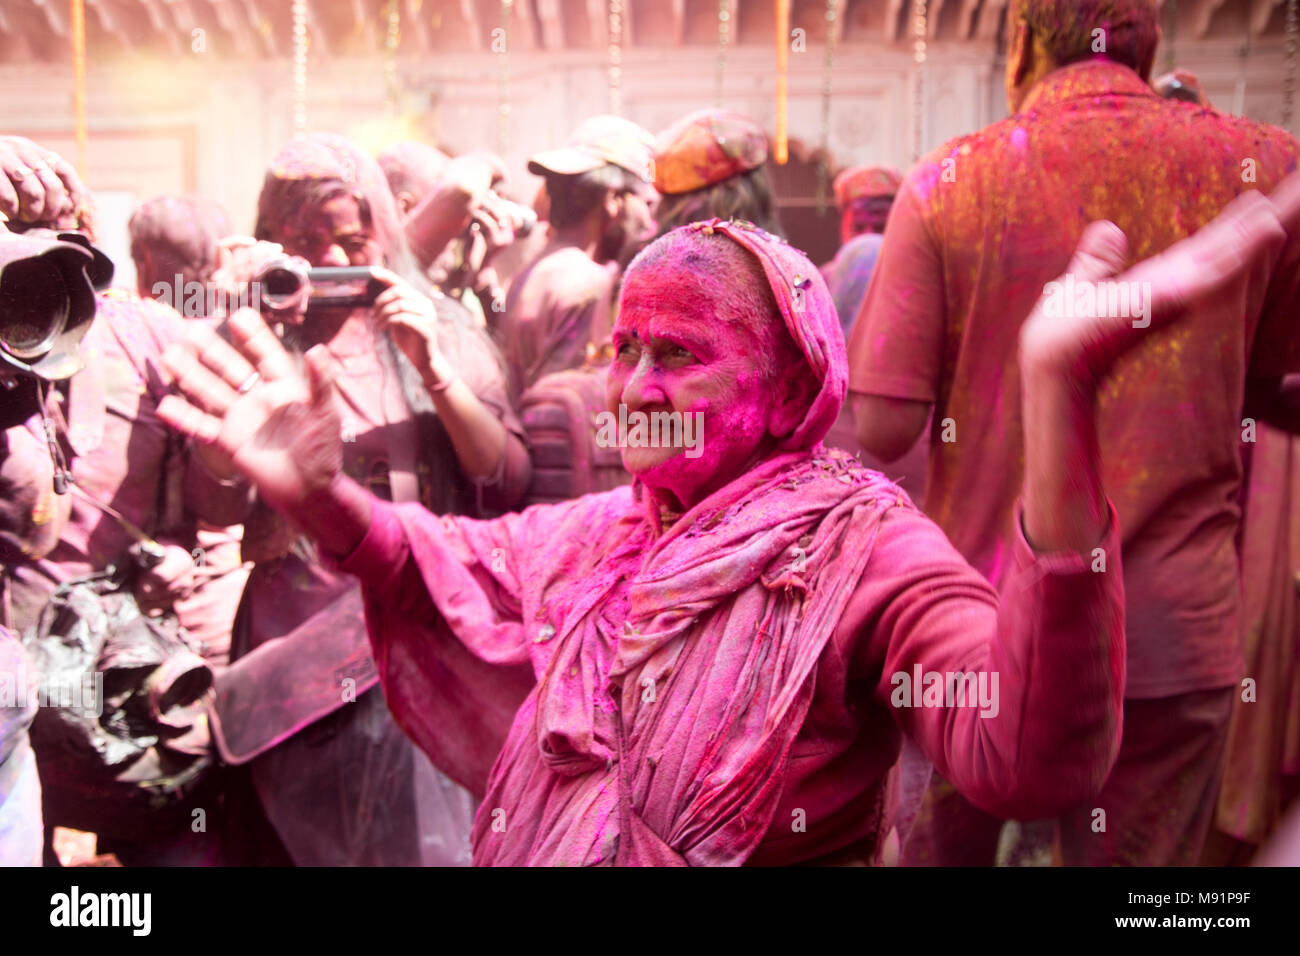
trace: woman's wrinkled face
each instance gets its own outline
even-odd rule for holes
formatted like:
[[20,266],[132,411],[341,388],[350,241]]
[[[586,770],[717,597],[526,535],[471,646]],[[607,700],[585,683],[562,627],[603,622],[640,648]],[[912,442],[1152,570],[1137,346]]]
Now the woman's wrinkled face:
[[287,228],[279,240],[289,254],[299,256],[309,261],[313,268],[383,265],[383,253],[372,227],[362,215],[360,205],[354,196],[339,192],[321,204],[314,215],[302,217],[301,223]]
[[713,282],[746,281],[734,276],[706,276],[677,266],[669,257],[629,270],[612,336],[614,353],[607,379],[607,408],[613,416],[625,415],[634,426],[639,414],[654,422],[656,413],[673,413],[657,420],[672,425],[675,416],[682,440],[671,447],[645,447],[630,426],[621,452],[624,466],[648,487],[673,494],[680,506],[689,507],[735,478],[769,446],[769,429],[781,397],[766,381],[758,357],[764,344],[752,325],[769,317],[727,315],[717,308],[708,286]]

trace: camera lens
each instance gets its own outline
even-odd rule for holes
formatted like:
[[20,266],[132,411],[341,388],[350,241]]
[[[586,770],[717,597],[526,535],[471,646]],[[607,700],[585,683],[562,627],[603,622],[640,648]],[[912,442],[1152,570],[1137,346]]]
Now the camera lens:
[[7,264],[0,278],[0,345],[13,356],[24,361],[38,359],[46,353],[66,325],[69,312],[69,297],[60,269],[43,257],[34,257]]
[[304,291],[304,276],[294,269],[283,267],[271,267],[260,276],[260,289],[262,300],[271,308],[277,310],[290,309],[297,304]]

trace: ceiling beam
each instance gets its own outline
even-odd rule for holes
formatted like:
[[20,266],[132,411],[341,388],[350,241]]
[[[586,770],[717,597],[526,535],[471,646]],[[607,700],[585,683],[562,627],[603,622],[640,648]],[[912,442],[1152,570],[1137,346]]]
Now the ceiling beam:
[[958,22],[958,35],[956,39],[966,41],[972,38],[976,22],[976,13],[979,6],[980,0],[963,0]]
[[1265,32],[1274,8],[1282,4],[1283,0],[1253,0],[1249,15],[1250,33],[1255,36],[1260,36]]
[[238,56],[249,57],[256,55],[257,46],[245,18],[241,16],[229,0],[208,0],[212,7],[218,23],[223,30],[230,35]]
[[64,17],[63,12],[66,8],[67,4],[58,0],[33,0],[35,5],[42,13],[50,30],[60,37],[67,37],[69,29],[67,21]]
[[1002,14],[1007,5],[1007,0],[985,0],[980,12],[978,24],[976,28],[976,38],[982,41],[992,41],[997,39],[1002,21]]
[[883,30],[883,35],[885,43],[895,43],[899,38],[898,31],[899,15],[905,0],[888,0]]
[[558,0],[537,0],[536,7],[540,32],[539,41],[539,49],[547,49],[554,50],[562,48],[564,40]]
[[1224,5],[1225,0],[1198,0],[1191,15],[1192,23],[1192,35],[1198,39],[1206,37],[1212,19],[1217,10]]
[[940,18],[944,5],[945,0],[931,0],[927,10],[927,40],[932,40],[936,39],[939,26]]
[[402,31],[404,36],[413,35],[415,39],[413,45],[419,54],[426,55],[431,52],[431,38],[428,23],[420,15],[423,0],[406,0],[404,12],[402,18]]

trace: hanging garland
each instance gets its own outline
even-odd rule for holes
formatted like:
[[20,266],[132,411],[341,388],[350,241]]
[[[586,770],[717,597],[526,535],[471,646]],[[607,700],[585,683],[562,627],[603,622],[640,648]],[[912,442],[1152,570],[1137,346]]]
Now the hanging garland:
[[790,0],[776,0],[776,103],[774,161],[779,165],[784,165],[788,160],[788,131],[787,127],[788,91],[788,75]]
[[497,108],[497,154],[505,157],[509,146],[509,122],[511,110],[510,99],[509,54],[509,34],[513,0],[501,0],[501,24],[502,50],[499,54]]
[[714,105],[718,108],[722,108],[723,100],[726,52],[730,41],[730,29],[731,17],[730,6],[731,0],[719,0],[718,7],[718,51],[717,55]]
[[834,53],[836,32],[835,28],[837,0],[827,0],[825,16],[827,23],[826,47],[823,64],[821,124],[820,129],[820,148],[818,166],[817,205],[818,216],[825,214],[830,183],[829,160],[830,114]]
[[916,66],[914,92],[913,163],[919,161],[922,155],[923,141],[926,47],[926,39],[928,27],[927,0],[914,0],[913,29],[913,53]]
[[609,63],[608,68],[609,112],[616,116],[622,114],[621,93],[621,52],[623,28],[623,15],[622,0],[609,0],[608,9],[608,26],[609,38],[608,49]]
[[74,77],[73,100],[74,123],[77,160],[77,167],[83,176],[88,175],[86,166],[88,139],[86,85],[86,45],[84,0],[71,0],[70,9],[70,38]]
[[304,135],[307,127],[306,114],[307,59],[308,45],[306,0],[292,0],[292,124],[295,137]]

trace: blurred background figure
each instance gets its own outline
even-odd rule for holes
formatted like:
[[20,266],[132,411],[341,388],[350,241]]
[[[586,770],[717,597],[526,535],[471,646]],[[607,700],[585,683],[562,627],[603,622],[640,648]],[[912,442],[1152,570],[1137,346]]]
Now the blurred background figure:
[[655,149],[655,184],[662,195],[657,214],[659,236],[685,224],[714,218],[747,220],[775,236],[783,236],[770,185],[764,166],[768,156],[768,137],[754,121],[742,114],[715,109],[704,109],[688,114],[658,134]]
[[395,201],[399,216],[404,220],[424,198],[432,192],[450,160],[448,155],[435,147],[427,144],[413,141],[401,141],[382,150],[376,158],[387,180]]
[[[213,273],[218,266],[218,241],[232,233],[229,215],[219,204],[202,198],[175,196],[158,196],[139,205],[128,222],[132,260],[136,268],[137,289],[140,296],[164,301],[187,317],[203,317],[207,310],[208,295],[187,296],[186,288],[207,290]],[[196,312],[192,302],[202,307],[205,312]]]
[[528,170],[545,178],[550,228],[549,240],[535,259],[516,276],[509,291],[498,338],[504,352],[514,395],[520,395],[547,373],[582,367],[593,335],[593,320],[617,277],[620,254],[654,235],[654,210],[658,197],[654,184],[654,139],[649,132],[627,120],[602,114],[582,123],[567,146],[534,155]]
[[[419,175],[388,174],[394,198],[411,203],[402,221],[411,250],[427,278],[440,293],[464,305],[478,326],[496,332],[505,309],[504,281],[519,267],[520,240],[532,235],[538,218],[532,210],[504,198],[505,170],[499,156],[480,150],[439,163],[421,144],[406,143],[398,153],[411,163],[418,162]],[[393,148],[385,152],[390,168],[397,169]],[[510,250],[514,255],[500,256]]]
[[[882,234],[903,174],[892,166],[864,165],[842,171],[834,180],[833,189],[841,220],[841,245],[835,257],[820,269],[832,296],[846,341],[865,296],[883,239]],[[827,446],[842,448],[857,455],[864,464],[887,475],[917,501],[922,500],[928,457],[926,442],[917,440],[907,453],[892,461],[886,462],[863,448],[857,438],[851,403],[846,402],[826,439]]]
[[749,221],[773,235],[782,236],[770,183],[764,168],[768,155],[768,138],[761,128],[746,116],[713,108],[691,112],[659,133],[655,138],[654,181],[661,198],[655,212],[657,230],[641,242],[629,244],[619,256],[619,271],[595,313],[591,337],[593,362],[607,363],[613,355],[609,340],[616,316],[623,270],[650,240],[691,222],[717,218]]
[[832,294],[846,339],[866,293],[883,237],[884,228],[903,174],[891,166],[867,165],[848,169],[840,173],[834,181],[834,194],[841,217],[841,246],[834,259],[820,268]]

